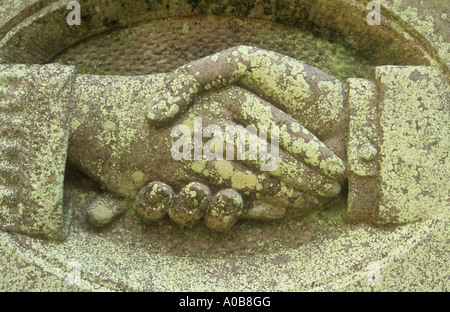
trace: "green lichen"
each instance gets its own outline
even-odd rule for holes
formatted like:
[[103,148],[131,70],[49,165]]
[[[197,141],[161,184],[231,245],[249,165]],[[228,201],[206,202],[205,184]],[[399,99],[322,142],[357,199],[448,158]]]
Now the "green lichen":
[[382,131],[380,183],[381,201],[379,211],[380,222],[389,222],[402,223],[431,218],[440,210],[447,209],[450,202],[449,194],[446,185],[450,171],[448,152],[450,150],[449,109],[450,90],[444,76],[437,69],[429,67],[403,67],[388,66],[377,68],[377,77],[383,91],[383,100],[380,106],[380,116]]
[[[58,240],[63,239],[66,233],[66,227],[62,203],[63,197],[63,187],[69,129],[68,125],[69,115],[69,99],[72,80],[75,74],[73,68],[54,64],[41,67],[39,66],[8,65],[1,70],[2,74],[0,81],[7,84],[3,86],[3,93],[7,96],[4,105],[17,116],[5,116],[14,121],[18,116],[21,120],[21,135],[15,135],[11,145],[3,140],[2,145],[2,159],[7,162],[12,160],[8,154],[14,149],[16,158],[8,164],[3,163],[2,169],[7,169],[11,174],[9,178],[5,176],[2,181],[6,188],[2,188],[1,196],[4,203],[0,209],[0,215],[5,215],[4,220],[0,219],[0,228]],[[10,202],[13,197],[20,198],[14,203]],[[15,121],[11,126],[10,131],[14,131]],[[5,213],[3,210],[10,210]]]
[[259,181],[255,174],[249,172],[247,173],[237,172],[231,177],[232,187],[234,189],[240,190],[245,189],[255,189]]
[[[374,176],[377,172],[375,163],[370,161],[371,159],[370,154],[374,156],[378,153],[377,149],[378,143],[377,122],[376,87],[374,83],[370,81],[362,79],[350,79],[347,81],[348,91],[347,117],[348,121],[347,148],[348,165],[350,171],[360,176]],[[369,153],[368,159],[364,159],[363,153]]]

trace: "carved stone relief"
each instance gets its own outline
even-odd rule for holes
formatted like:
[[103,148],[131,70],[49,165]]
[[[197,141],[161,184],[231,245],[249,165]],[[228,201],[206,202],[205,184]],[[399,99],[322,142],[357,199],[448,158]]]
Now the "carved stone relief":
[[[0,219],[2,254],[10,260],[0,271],[10,270],[25,257],[34,260],[42,287],[25,280],[11,287],[12,272],[0,288],[28,289],[201,290],[205,289],[264,290],[401,289],[394,263],[427,254],[424,231],[443,242],[448,221],[449,139],[450,94],[448,65],[441,49],[412,26],[406,27],[396,7],[383,2],[386,12],[380,26],[366,24],[363,3],[342,1],[251,1],[238,4],[179,1],[151,1],[81,2],[81,25],[66,25],[67,8],[61,3],[29,1],[19,5],[8,2],[0,5],[12,12],[0,26],[0,132]],[[366,264],[375,262],[392,275],[376,285],[369,281]],[[66,282],[74,267],[84,273],[76,282]],[[446,244],[437,244],[430,254],[439,259]],[[430,280],[426,287],[441,287]],[[413,248],[421,251],[415,256],[410,255]]]

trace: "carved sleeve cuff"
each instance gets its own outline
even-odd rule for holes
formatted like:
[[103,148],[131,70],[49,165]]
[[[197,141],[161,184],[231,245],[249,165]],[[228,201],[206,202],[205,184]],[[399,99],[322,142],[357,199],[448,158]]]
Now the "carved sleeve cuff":
[[0,65],[0,229],[34,235],[52,239],[60,239],[64,238],[63,185],[69,133],[70,94],[75,74],[74,68],[56,64],[48,65]]

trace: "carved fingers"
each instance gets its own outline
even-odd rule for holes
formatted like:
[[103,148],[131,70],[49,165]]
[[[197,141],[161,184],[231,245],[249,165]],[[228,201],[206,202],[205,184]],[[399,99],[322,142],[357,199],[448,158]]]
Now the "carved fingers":
[[[264,140],[271,136],[271,149],[280,147],[277,156],[277,168],[267,171],[271,176],[278,180],[283,182],[297,190],[311,192],[324,197],[333,197],[340,192],[340,182],[344,179],[346,172],[346,167],[344,163],[331,149],[295,120],[277,108],[252,93],[238,87],[232,87],[220,92],[219,96],[223,98],[227,110],[231,112],[233,120],[248,125],[255,125],[258,129],[260,134],[263,127],[268,133],[263,137],[254,135],[252,140],[258,142],[258,146],[264,146]],[[256,170],[263,160],[261,157],[253,161],[244,160],[245,164]],[[274,137],[276,141],[276,146],[274,146]]]
[[191,227],[202,219],[208,228],[212,230],[222,232],[230,229],[241,216],[243,211],[243,200],[240,194],[233,190],[229,189],[222,190],[213,196],[207,186],[201,183],[193,182],[183,187],[176,195],[171,187],[166,184],[159,182],[153,182],[140,191],[136,198],[135,205],[136,211],[144,221],[149,222],[160,221],[166,214],[179,225]]
[[[213,96],[200,97],[189,111],[190,118],[194,118],[194,141],[195,137],[195,116],[210,116],[210,121],[215,119],[234,127],[234,133],[222,135],[214,145],[215,151],[209,157],[186,161],[187,172],[216,190],[233,190],[244,196],[246,201],[243,216],[250,218],[273,219],[284,215],[286,208],[294,202],[300,207],[310,207],[312,202],[317,206],[322,199],[336,196],[340,191],[340,184],[346,176],[346,164],[322,141],[342,135],[334,130],[341,128],[344,118],[344,95],[342,85],[338,80],[313,67],[281,54],[252,47],[238,46],[192,62],[177,69],[166,78],[164,87],[150,106],[149,118],[153,126],[165,125],[176,118],[191,105],[198,94],[210,90],[217,89]],[[174,221],[182,225],[189,225],[201,219],[200,210],[195,214],[182,209],[183,205],[174,204],[169,214]],[[204,213],[204,220],[212,220],[212,211],[227,211],[231,203],[227,200],[222,200],[220,208]],[[213,116],[212,103],[217,103],[224,108],[220,116]],[[244,145],[239,154],[239,138],[249,136],[240,143]],[[204,221],[212,228],[221,229],[219,225],[213,227],[214,222]],[[228,156],[216,158],[215,154],[222,155],[225,148]],[[234,150],[229,154],[228,146],[231,142]],[[257,150],[260,157],[251,157]],[[226,148],[220,147],[218,153],[216,144],[222,145]],[[268,157],[268,145],[272,153]],[[342,150],[338,148],[338,154],[342,156]],[[184,127],[190,124],[186,119]],[[186,198],[186,194],[177,198]]]
[[[338,180],[342,180],[345,175],[346,168],[344,162],[329,148],[320,140],[295,119],[269,103],[248,91],[238,87],[231,87],[226,92],[222,92],[223,96],[229,98],[224,101],[227,109],[232,113],[233,119],[242,123],[261,126],[265,126],[269,131],[275,127],[279,132],[279,142],[283,148],[293,156],[302,160],[306,164],[320,173],[332,179]],[[241,105],[236,104],[241,103]]]
[[279,187],[279,183],[271,183],[273,191],[253,194],[253,196],[243,189],[239,191],[227,188],[223,188],[214,193],[204,184],[197,182],[192,182],[183,187],[176,193],[171,186],[158,181],[150,183],[137,194],[134,201],[134,205],[109,193],[104,193],[98,196],[91,204],[86,211],[89,222],[96,227],[103,227],[109,224],[133,206],[136,212],[144,222],[150,224],[158,222],[167,216],[180,226],[191,227],[202,221],[211,231],[222,232],[229,231],[238,219],[273,220],[285,217],[289,208],[294,208],[306,213],[319,206],[323,203],[320,199],[305,193],[300,193],[287,186]]
[[[280,153],[280,165],[277,170],[268,170],[272,176],[299,190],[315,192],[323,197],[334,197],[340,189],[335,183],[344,180],[346,172],[345,163],[312,132],[318,134],[323,141],[337,135],[335,129],[341,127],[344,119],[344,97],[342,87],[339,81],[321,71],[289,57],[273,52],[253,47],[237,46],[187,64],[179,68],[167,77],[165,87],[150,106],[149,118],[154,126],[162,125],[179,116],[192,102],[196,95],[202,92],[236,83],[251,91],[234,86],[218,91],[221,102],[231,114],[233,122],[265,128],[269,136],[274,128],[279,138],[279,143],[283,149]],[[273,101],[275,105],[270,104],[267,100]]]
[[[310,193],[324,197],[334,197],[340,192],[340,182],[345,176],[346,168],[344,162],[329,148],[316,137],[296,121],[275,107],[253,94],[238,87],[230,87],[200,101],[194,108],[202,104],[207,108],[209,102],[219,103],[224,106],[224,110],[232,113],[219,112],[220,116],[212,116],[205,129],[212,128],[211,123],[221,124],[220,117],[223,125],[214,131],[214,138],[203,146],[203,151],[214,150],[214,152],[208,152],[206,159],[187,163],[186,167],[192,174],[196,174],[201,181],[222,188],[230,188],[240,190],[241,186],[247,186],[246,191],[256,193],[272,193],[282,187],[289,187],[295,190]],[[195,112],[200,115],[209,113],[204,110]],[[227,120],[224,128],[223,119]],[[245,129],[241,124],[248,125]],[[215,142],[210,147],[210,142]]]
[[149,111],[147,116],[153,126],[162,126],[176,118],[187,108],[188,108],[193,101],[195,95],[199,93],[199,88],[200,86],[195,77],[188,73],[185,69],[185,67],[181,67],[165,79],[165,85],[150,105]]
[[[167,215],[176,223],[182,226],[191,227],[202,221],[209,229],[219,232],[225,232],[232,228],[238,219],[273,220],[282,218],[287,214],[287,205],[303,207],[305,213],[320,203],[317,199],[304,194],[291,195],[289,203],[283,204],[272,195],[261,196],[257,199],[241,195],[241,192],[231,189],[221,189],[214,194],[209,187],[201,183],[195,182],[190,183],[182,188],[177,193],[167,184],[160,182],[152,182],[140,191],[136,197],[134,205],[137,213],[145,222],[150,224],[159,221]],[[285,189],[286,193],[294,190]]]
[[343,85],[335,78],[318,69],[293,58],[275,52],[248,46],[236,46],[189,63],[180,67],[166,77],[165,85],[150,106],[148,117],[153,125],[158,126],[168,123],[177,117],[192,104],[197,94],[212,90],[217,90],[225,86],[236,84],[256,94],[290,115],[323,140],[335,135],[335,130],[342,126],[345,120],[344,115],[344,105],[345,97]]
[[231,63],[227,61],[232,55],[236,48],[231,48],[215,54],[211,56],[205,57],[187,64],[180,67],[165,78],[165,85],[157,97],[150,105],[150,109],[148,114],[148,118],[154,126],[160,126],[169,122],[177,117],[192,104],[193,100],[197,94],[212,89],[216,89],[231,83],[241,78],[248,69],[240,70],[239,66],[235,62]]

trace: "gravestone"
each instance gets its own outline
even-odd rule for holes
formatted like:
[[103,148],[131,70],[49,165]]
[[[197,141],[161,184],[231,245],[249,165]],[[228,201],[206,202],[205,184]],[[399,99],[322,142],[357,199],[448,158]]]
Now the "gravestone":
[[[80,1],[81,24],[67,25],[68,3],[30,0],[21,2],[7,1],[1,4],[0,40],[1,134],[0,252],[4,260],[0,267],[2,290],[136,290],[140,291],[269,290],[376,290],[448,290],[447,251],[450,161],[448,32],[444,5],[428,6],[417,1],[379,1],[382,6],[381,25],[368,25],[364,1],[151,1]],[[205,159],[210,136],[200,136],[200,159],[173,159],[174,128],[193,132],[192,153],[195,158],[195,129],[216,126],[224,130],[232,122],[239,125],[278,126],[280,157],[277,169],[263,171],[259,161]],[[209,152],[217,156],[218,142]],[[275,129],[271,128],[273,151]],[[261,145],[266,139],[253,137]]]

